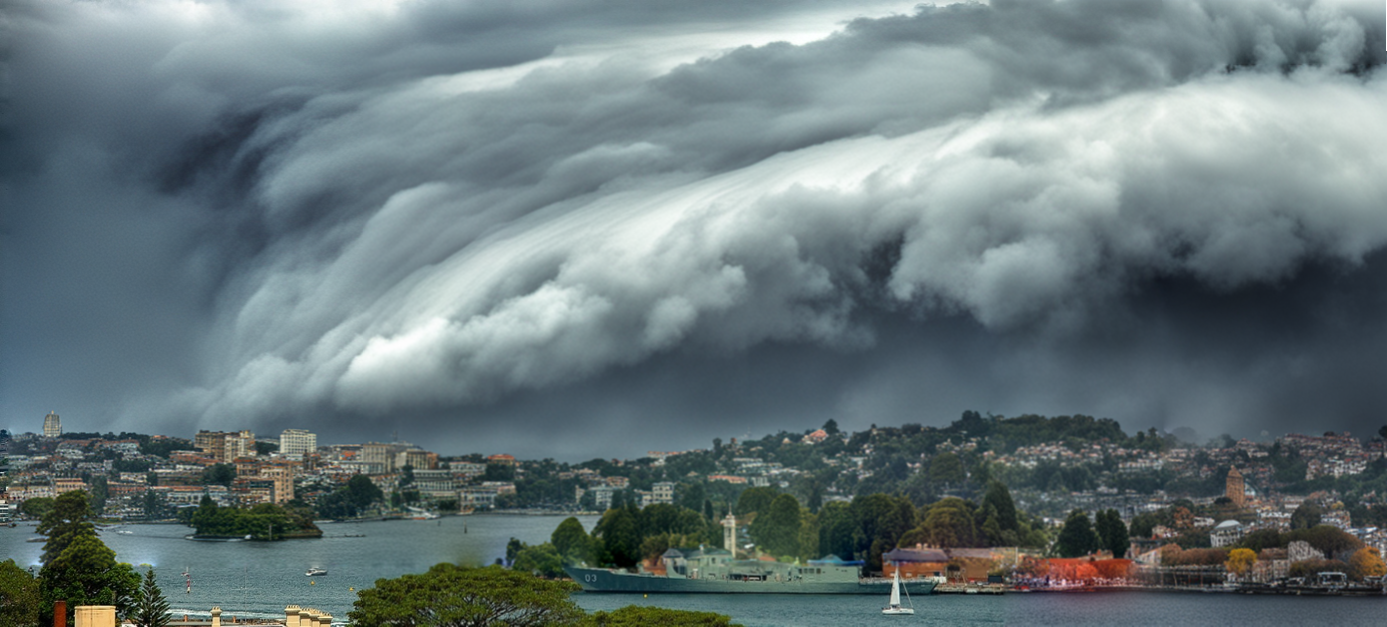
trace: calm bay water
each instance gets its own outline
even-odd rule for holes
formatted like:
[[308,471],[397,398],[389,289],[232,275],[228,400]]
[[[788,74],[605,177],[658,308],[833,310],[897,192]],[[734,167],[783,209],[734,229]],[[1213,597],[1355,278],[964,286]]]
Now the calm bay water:
[[[213,604],[238,617],[282,617],[283,606],[291,603],[323,609],[343,620],[358,591],[378,579],[419,572],[440,561],[487,564],[504,554],[505,543],[513,536],[529,543],[544,542],[562,517],[535,516],[469,516],[437,520],[326,524],[323,539],[277,542],[196,542],[183,539],[190,529],[176,525],[127,525],[128,535],[105,530],[101,536],[123,562],[154,565],[161,587],[178,614],[205,615]],[[1387,610],[1387,597],[1365,598],[1256,597],[1218,594],[1099,593],[1095,594],[1012,594],[999,597],[938,595],[914,600],[915,617],[889,617],[878,613],[885,599],[851,596],[653,595],[576,594],[574,599],[587,610],[613,609],[634,603],[723,613],[750,627],[768,627],[926,624],[933,625],[1352,625],[1381,623]],[[43,544],[24,542],[34,534],[32,525],[0,529],[0,559],[13,557],[20,565],[37,565]],[[328,576],[308,578],[303,574],[310,566],[329,569]],[[184,568],[192,578],[192,592],[186,592]],[[580,520],[590,529],[596,518],[588,516]]]
[[[359,523],[323,523],[324,538],[275,542],[205,542],[184,539],[191,529],[181,525],[126,525],[100,532],[103,541],[117,553],[117,560],[138,566],[153,565],[160,586],[178,614],[206,614],[213,605],[219,605],[228,616],[281,617],[286,604],[320,608],[343,620],[355,599],[357,590],[372,586],[377,579],[422,572],[438,562],[489,564],[505,554],[505,545],[512,536],[528,543],[545,542],[563,517],[541,516],[485,516],[446,517],[431,521],[400,520]],[[33,536],[34,526],[0,529],[0,558],[13,557],[20,565],[38,565],[43,544],[24,541]],[[304,576],[309,567],[328,569],[329,575],[317,577]],[[591,528],[597,518],[582,517],[585,528]],[[185,569],[191,574],[191,592],[187,592]]]

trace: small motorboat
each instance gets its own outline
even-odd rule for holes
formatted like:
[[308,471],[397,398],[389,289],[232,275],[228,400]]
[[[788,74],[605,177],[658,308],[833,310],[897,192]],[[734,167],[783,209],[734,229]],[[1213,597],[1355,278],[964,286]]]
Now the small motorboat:
[[306,571],[305,575],[310,577],[315,576],[323,576],[328,574],[328,571],[326,569],[318,568],[311,568]]

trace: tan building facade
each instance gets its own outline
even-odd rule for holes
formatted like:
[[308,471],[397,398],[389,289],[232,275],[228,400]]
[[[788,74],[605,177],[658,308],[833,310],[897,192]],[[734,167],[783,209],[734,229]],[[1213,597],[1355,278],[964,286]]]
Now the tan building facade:
[[1236,467],[1231,467],[1226,480],[1226,496],[1235,504],[1239,507],[1245,507],[1246,503],[1246,488],[1245,481],[1243,477]]
[[256,454],[254,435],[251,431],[229,432],[214,432],[202,430],[196,434],[194,440],[194,446],[205,454],[221,463],[233,463],[238,457],[252,457]]

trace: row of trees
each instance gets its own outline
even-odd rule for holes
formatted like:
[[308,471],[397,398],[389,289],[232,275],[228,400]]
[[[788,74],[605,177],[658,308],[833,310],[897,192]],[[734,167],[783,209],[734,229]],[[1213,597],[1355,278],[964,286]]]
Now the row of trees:
[[[1345,559],[1315,559],[1298,561],[1290,565],[1287,576],[1309,578],[1324,572],[1343,572],[1352,580],[1362,580],[1368,577],[1381,577],[1387,574],[1387,563],[1376,548],[1365,547],[1355,550]],[[1175,546],[1162,551],[1162,563],[1168,565],[1211,565],[1222,564],[1228,572],[1240,577],[1246,576],[1253,568],[1258,560],[1257,552],[1248,548],[1213,548],[1182,550]]]
[[1058,556],[1067,558],[1085,556],[1101,550],[1109,551],[1114,559],[1124,559],[1130,546],[1130,541],[1127,527],[1116,510],[1109,509],[1098,512],[1094,521],[1090,521],[1087,512],[1075,508],[1068,516],[1055,542],[1053,549]]
[[[943,547],[1046,546],[1049,541],[1042,524],[1017,509],[1005,485],[992,481],[980,503],[951,496],[919,509],[906,497],[883,494],[862,495],[849,502],[828,502],[816,513],[803,506],[795,496],[760,486],[743,490],[731,510],[747,528],[748,539],[763,553],[785,561],[816,559],[828,555],[865,562],[869,572],[881,571],[881,554],[899,546],[926,544]],[[575,518],[565,519],[554,532],[550,542],[530,547],[514,539],[506,557],[518,569],[544,574],[560,575],[562,564],[580,562],[625,567],[659,556],[670,547],[722,546],[721,524],[704,513],[676,505],[656,504],[641,509],[629,504],[607,510],[589,535]]]
[[308,537],[321,535],[321,531],[312,523],[311,510],[301,509],[286,509],[270,503],[263,503],[247,509],[218,506],[209,496],[204,495],[199,506],[192,514],[189,523],[199,536],[228,537],[248,537],[261,540],[283,539],[287,537]]
[[384,493],[368,476],[357,474],[332,492],[322,496],[316,504],[317,515],[323,518],[338,520],[358,517],[365,513],[373,506],[386,500]]
[[1235,546],[1257,551],[1269,548],[1287,548],[1291,542],[1304,541],[1317,550],[1332,558],[1347,559],[1350,555],[1364,547],[1363,542],[1356,537],[1332,525],[1319,525],[1306,529],[1298,529],[1283,533],[1273,529],[1261,529],[1245,535]]
[[382,627],[402,625],[427,625],[431,627],[468,627],[486,625],[505,625],[509,627],[631,627],[653,625],[680,627],[735,627],[727,616],[712,613],[637,606],[627,606],[611,612],[586,613],[574,603],[570,595],[580,587],[572,582],[539,579],[530,574],[498,567],[471,568],[442,562],[423,574],[408,574],[398,578],[377,580],[374,586],[360,592],[348,616],[352,624],[361,627]]
[[0,627],[52,624],[54,601],[67,601],[67,624],[73,624],[75,607],[81,605],[114,605],[119,618],[129,620],[142,627],[161,627],[168,623],[168,605],[155,581],[153,570],[147,572],[143,582],[130,565],[116,562],[115,553],[100,540],[94,527],[88,495],[83,491],[71,491],[56,497],[42,518],[36,531],[48,537],[41,558],[41,568],[37,578],[17,565],[12,559],[0,562]]

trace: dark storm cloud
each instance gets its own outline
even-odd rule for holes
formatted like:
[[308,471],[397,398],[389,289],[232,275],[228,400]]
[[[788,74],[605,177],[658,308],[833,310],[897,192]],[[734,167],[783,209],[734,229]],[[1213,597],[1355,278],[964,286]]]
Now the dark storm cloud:
[[[6,301],[6,387],[47,399],[66,389],[20,368],[75,332],[89,352],[79,383],[121,365],[111,417],[192,426],[327,424],[364,435],[388,425],[459,423],[470,436],[502,444],[541,424],[579,450],[601,450],[606,427],[647,429],[638,446],[660,447],[659,440],[810,426],[832,417],[852,425],[945,421],[966,407],[999,412],[1095,413],[1159,426],[1365,424],[1380,401],[1354,373],[1383,365],[1379,251],[1387,241],[1387,87],[1378,68],[1387,57],[1379,8],[1370,2],[1018,2],[920,7],[909,14],[859,18],[826,33],[857,10],[833,3],[658,3],[616,2],[326,3],[308,10],[253,3],[19,4],[9,17],[11,106],[6,154]],[[73,301],[47,318],[8,303],[51,294]],[[62,265],[33,262],[54,247],[70,255]],[[115,292],[100,301],[81,298],[97,286]]]

